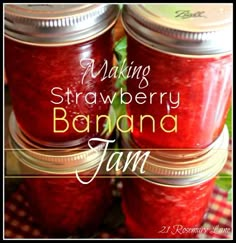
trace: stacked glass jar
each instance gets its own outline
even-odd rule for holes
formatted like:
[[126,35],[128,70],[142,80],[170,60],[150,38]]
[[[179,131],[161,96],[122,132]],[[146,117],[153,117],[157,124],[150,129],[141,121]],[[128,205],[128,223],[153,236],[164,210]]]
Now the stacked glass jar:
[[[111,200],[111,187],[109,178],[96,178],[90,183],[86,185],[80,183],[76,175],[91,177],[98,165],[105,143],[93,141],[89,142],[91,138],[111,138],[114,127],[115,114],[110,108],[110,104],[103,102],[100,93],[105,97],[112,94],[112,78],[103,77],[99,71],[105,61],[107,68],[112,68],[113,54],[113,45],[112,30],[119,13],[119,6],[107,4],[70,4],[64,5],[56,4],[5,4],[5,68],[14,112],[10,118],[10,143],[14,154],[21,164],[22,174],[34,176],[25,180],[30,208],[37,221],[46,232],[55,236],[67,235],[83,230],[83,232],[92,232],[101,222],[105,212]],[[105,119],[95,120],[98,115],[109,115],[110,119],[108,127]],[[61,178],[62,174],[68,178]],[[97,95],[96,101],[92,100]]]
[[[224,126],[231,101],[232,83],[232,4],[180,4],[176,5],[156,4],[142,4],[138,5],[124,5],[122,19],[127,36],[127,66],[146,68],[146,72],[142,72],[137,75],[128,73],[127,90],[132,96],[139,94],[139,98],[132,100],[127,106],[127,112],[129,116],[133,116],[133,131],[129,134],[122,134],[122,143],[123,147],[135,150],[149,151],[154,149],[143,166],[130,167],[130,178],[123,179],[123,210],[125,214],[126,224],[133,237],[158,238],[193,238],[199,232],[204,215],[207,210],[214,184],[215,178],[225,164],[227,158],[228,132]],[[123,124],[130,127],[132,123]]]

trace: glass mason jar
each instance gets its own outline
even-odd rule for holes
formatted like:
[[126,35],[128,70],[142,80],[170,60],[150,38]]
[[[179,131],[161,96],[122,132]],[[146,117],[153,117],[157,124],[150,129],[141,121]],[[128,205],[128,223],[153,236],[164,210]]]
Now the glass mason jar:
[[111,78],[104,71],[111,69],[113,62],[113,42],[112,29],[118,17],[119,6],[110,4],[69,4],[63,5],[55,4],[23,4],[17,5],[5,4],[5,68],[12,102],[17,121],[23,132],[32,140],[43,145],[52,147],[80,145],[96,134],[102,133],[104,123],[100,121],[96,127],[96,115],[107,115],[110,107],[109,102],[104,102],[105,98],[112,94],[113,87]]
[[104,150],[104,142],[95,143],[91,142],[92,149],[86,144],[80,147],[57,149],[49,149],[44,147],[40,147],[29,140],[22,132],[17,124],[13,113],[10,118],[10,147],[16,161],[19,165],[19,173],[23,178],[23,182],[26,188],[25,197],[29,205],[29,209],[33,217],[45,234],[51,237],[64,237],[73,236],[73,234],[85,237],[89,236],[95,233],[98,227],[103,221],[107,211],[111,205],[112,199],[112,187],[111,178],[106,177],[106,172],[103,166],[100,166],[101,159],[108,159],[110,152]]
[[[135,169],[131,163],[129,173],[126,174],[127,178],[122,179],[123,184],[122,195],[122,207],[125,217],[125,222],[129,232],[132,237],[141,238],[194,238],[197,233],[207,233],[203,230],[212,230],[211,228],[207,229],[200,228],[208,208],[213,189],[216,176],[221,170],[227,160],[229,135],[226,126],[213,147],[207,152],[198,156],[193,155],[188,157],[182,156],[181,163],[173,163],[173,156],[164,151],[160,155],[156,149],[149,157],[143,167],[145,173],[141,173],[141,163]],[[139,149],[131,144],[127,136],[123,137],[122,144],[124,148]]]
[[182,4],[174,5],[158,4],[152,5],[146,4],[138,5],[124,5],[122,19],[127,36],[127,66],[132,70],[128,72],[127,90],[134,98],[138,93],[138,97],[127,104],[128,115],[133,115],[133,137],[140,147],[173,148],[204,148],[211,144],[219,135],[222,131],[231,102],[232,78],[232,4]]

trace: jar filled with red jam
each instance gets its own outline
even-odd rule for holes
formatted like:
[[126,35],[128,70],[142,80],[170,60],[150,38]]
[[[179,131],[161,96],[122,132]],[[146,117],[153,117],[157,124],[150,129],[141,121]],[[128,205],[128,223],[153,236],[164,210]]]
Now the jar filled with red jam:
[[[169,156],[168,152],[162,151],[162,157],[156,150],[149,156],[144,166],[140,161],[136,167],[131,164],[126,178],[122,179],[123,184],[122,199],[122,207],[125,217],[125,223],[129,232],[132,237],[137,238],[195,238],[198,233],[208,233],[203,230],[211,231],[212,229],[201,228],[201,225],[207,212],[215,181],[216,176],[222,169],[227,159],[228,135],[227,128],[224,128],[214,147],[206,153],[197,157],[187,158],[183,156],[180,163],[173,163],[173,159],[172,155]],[[131,144],[125,136],[122,142],[124,148],[130,148]],[[141,149],[132,145],[133,149],[136,151]],[[142,168],[145,173],[140,173]]]
[[119,14],[119,6],[110,4],[68,4],[64,5],[54,4],[5,4],[5,69],[16,119],[25,135],[37,143],[52,147],[80,145],[96,134],[101,134],[104,127],[104,121],[96,122],[96,116],[107,115],[111,104],[105,99],[112,94],[112,80],[107,73],[112,68],[113,54],[113,41],[112,30]]
[[112,201],[112,189],[111,178],[106,176],[103,166],[100,166],[102,160],[106,161],[109,156],[110,152],[104,150],[105,144],[101,140],[96,143],[90,142],[90,147],[86,144],[79,147],[75,147],[59,149],[47,149],[38,146],[31,141],[22,133],[17,124],[13,113],[10,118],[10,144],[15,162],[19,164],[20,174],[26,189],[24,195],[27,200],[30,212],[35,221],[45,234],[51,237],[67,237],[77,235],[84,237],[88,237],[94,234],[103,221],[110,206]]
[[133,138],[140,146],[146,148],[153,147],[160,148],[204,148],[211,144],[219,135],[222,131],[231,102],[232,78],[232,4],[180,4],[176,5],[156,4],[142,4],[138,5],[125,5],[123,9],[122,18],[127,37],[127,77],[127,90],[134,99],[127,101],[128,116],[133,116],[132,131]]

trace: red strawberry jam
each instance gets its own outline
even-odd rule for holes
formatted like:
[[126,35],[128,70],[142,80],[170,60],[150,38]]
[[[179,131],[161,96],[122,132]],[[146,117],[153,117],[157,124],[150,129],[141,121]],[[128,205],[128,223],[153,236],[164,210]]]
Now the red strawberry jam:
[[[112,50],[112,36],[110,30],[97,38],[84,43],[58,47],[52,47],[28,45],[16,42],[7,38],[5,40],[5,65],[13,107],[18,122],[22,131],[32,139],[45,145],[75,140],[83,137],[83,142],[96,135],[96,124],[95,119],[96,115],[108,114],[109,104],[103,102],[99,96],[100,91],[104,96],[111,95],[112,89],[112,82],[110,78],[101,81],[103,73],[101,72],[96,78],[92,77],[90,72],[86,75],[82,84],[82,80],[85,70],[80,64],[81,58],[90,58],[95,60],[94,73],[98,71],[104,63],[104,59],[107,60],[109,70],[111,68],[113,55]],[[54,107],[60,107],[66,109],[66,118],[69,124],[68,128],[65,132],[55,133],[53,127],[53,111]],[[75,116],[80,114],[85,116],[90,115],[89,131],[78,133],[73,127],[72,123]],[[89,104],[84,101],[84,96],[89,92],[95,92],[97,95],[97,103],[93,105]],[[75,127],[80,131],[86,128],[87,123],[82,116],[75,121]],[[68,87],[73,94],[82,92],[75,103],[75,97],[70,96],[71,98],[70,104],[67,103],[66,94]],[[56,105],[50,101],[59,102],[61,98],[52,95],[51,90],[55,87],[60,87],[53,92],[65,98],[63,103]],[[58,120],[56,126],[57,130],[62,130],[66,129],[66,123]],[[58,110],[57,115],[58,119],[64,115],[62,110]],[[99,122],[99,133],[103,132],[103,123]]]
[[[128,60],[128,64],[133,61],[138,66],[146,66],[150,65],[150,72],[147,78],[150,84],[144,89],[139,89],[139,84],[140,80],[133,78],[129,78],[127,82],[127,89],[133,96],[139,92],[144,92],[148,97],[150,93],[157,93],[153,98],[152,103],[138,104],[134,101],[128,105],[128,114],[134,116],[134,126],[133,137],[140,146],[148,148],[153,147],[184,148],[204,148],[211,144],[219,135],[222,131],[231,102],[232,82],[232,55],[226,55],[206,58],[177,56],[161,52],[147,47],[141,44],[128,35],[128,45],[127,50]],[[155,129],[153,132],[153,122],[147,118],[143,121],[143,132],[140,128],[140,115],[151,115],[155,120]],[[172,94],[172,101],[177,101],[177,96],[179,92],[179,106],[176,108],[170,108],[176,106],[169,101],[169,94]],[[161,119],[166,115],[170,115],[178,117],[175,125],[173,118],[165,118],[163,121],[163,130],[160,125]],[[163,98],[161,103],[159,94],[164,92],[168,93]],[[171,131],[176,124],[176,131],[168,132],[164,130]]]

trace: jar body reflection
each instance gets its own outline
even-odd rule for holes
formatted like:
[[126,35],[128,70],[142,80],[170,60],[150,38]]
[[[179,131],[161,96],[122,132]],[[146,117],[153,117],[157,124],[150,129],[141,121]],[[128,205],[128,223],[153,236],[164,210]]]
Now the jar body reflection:
[[215,178],[195,186],[183,187],[173,187],[160,185],[138,178],[128,179],[123,179],[123,199],[122,206],[125,217],[125,222],[129,232],[133,237],[140,238],[194,238],[197,232],[196,230],[200,230],[200,227],[208,207],[214,184]]
[[[223,129],[231,102],[232,82],[232,54],[214,56],[214,55],[205,56],[176,55],[169,53],[165,53],[158,50],[145,46],[134,39],[127,33],[128,43],[127,52],[128,66],[133,62],[133,66],[150,66],[150,71],[146,77],[148,83],[145,88],[139,88],[140,80],[135,77],[127,79],[127,91],[134,95],[142,91],[148,98],[144,104],[139,104],[134,100],[127,105],[128,114],[134,116],[134,126],[133,137],[139,146],[147,148],[151,147],[174,148],[204,148],[211,144],[219,135]],[[145,115],[152,116],[142,120],[142,125],[140,117]]]

